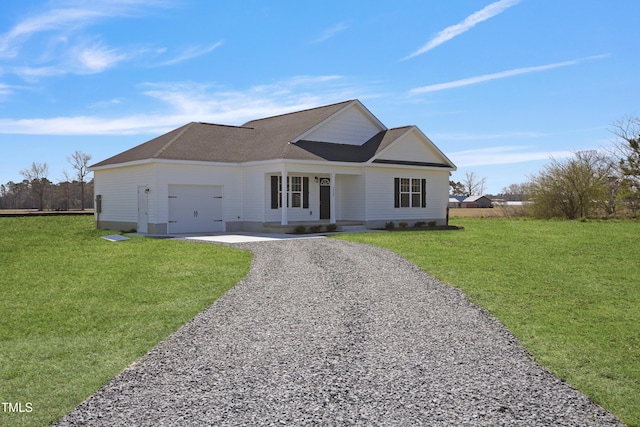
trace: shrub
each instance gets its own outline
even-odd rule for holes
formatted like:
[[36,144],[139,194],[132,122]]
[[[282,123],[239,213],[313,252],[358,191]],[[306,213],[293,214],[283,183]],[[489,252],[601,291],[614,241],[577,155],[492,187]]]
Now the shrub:
[[306,227],[302,225],[299,225],[295,227],[294,232],[296,234],[304,234],[306,231]]
[[327,232],[333,232],[337,231],[337,225],[335,224],[330,224],[326,226]]
[[390,222],[385,223],[385,229],[387,230],[391,230],[395,229],[395,225],[393,221],[388,221]]
[[309,228],[309,232],[312,233],[320,233],[322,230],[322,225],[315,225],[310,227]]
[[419,221],[414,224],[414,228],[419,228],[423,227],[427,225],[427,223],[423,221]]
[[406,221],[402,221],[398,223],[399,227],[404,229],[405,228],[409,225],[408,224]]
[[435,227],[436,225],[436,221],[434,220],[430,221],[426,224],[430,227]]

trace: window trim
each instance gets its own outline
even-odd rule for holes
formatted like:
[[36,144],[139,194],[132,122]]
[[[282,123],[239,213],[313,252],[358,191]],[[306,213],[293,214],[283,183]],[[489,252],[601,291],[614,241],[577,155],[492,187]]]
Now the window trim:
[[[287,208],[300,209],[309,209],[309,178],[301,175],[287,175],[286,204]],[[271,175],[271,209],[282,209],[282,175]],[[294,198],[295,195],[299,195],[297,199],[299,206],[293,206]],[[294,184],[294,179],[300,181]],[[293,190],[294,186],[300,189]]]
[[426,208],[426,179],[422,178],[396,177],[394,180],[394,208]]

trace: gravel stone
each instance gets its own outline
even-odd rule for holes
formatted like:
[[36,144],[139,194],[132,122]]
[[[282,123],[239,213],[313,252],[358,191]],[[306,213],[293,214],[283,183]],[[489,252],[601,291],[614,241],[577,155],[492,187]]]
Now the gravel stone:
[[623,426],[615,417],[535,363],[511,333],[487,313],[469,302],[461,291],[439,282],[406,260],[386,250],[333,239],[282,240],[233,245],[254,253],[250,273],[225,295],[112,380],[59,422],[59,426],[91,425],[96,426],[257,426],[261,425],[340,426]]

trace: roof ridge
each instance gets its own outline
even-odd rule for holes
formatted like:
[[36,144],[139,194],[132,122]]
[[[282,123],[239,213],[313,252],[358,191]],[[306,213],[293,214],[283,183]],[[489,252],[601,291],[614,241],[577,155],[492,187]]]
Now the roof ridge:
[[418,127],[415,125],[403,125],[405,126],[401,126],[390,128],[386,129],[388,130],[397,130],[407,128]]
[[254,129],[253,127],[249,127],[242,125],[239,126],[235,125],[221,124],[217,123],[201,122],[191,122],[194,123],[204,125],[212,126],[227,127],[233,128],[250,129]]
[[150,157],[152,158],[156,158],[158,157],[167,149],[181,136],[185,133],[187,129],[191,127],[195,122],[191,122],[186,125],[184,125],[182,129],[156,152]]
[[352,102],[357,99],[351,99],[349,100],[343,101],[330,104],[304,109],[276,115],[251,120],[245,123],[243,126],[248,123],[261,121],[281,117],[301,113],[307,112],[319,109],[331,107],[342,104],[347,104]]

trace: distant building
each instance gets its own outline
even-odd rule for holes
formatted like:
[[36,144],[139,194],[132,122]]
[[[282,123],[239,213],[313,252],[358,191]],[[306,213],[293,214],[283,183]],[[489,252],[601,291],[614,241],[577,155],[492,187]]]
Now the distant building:
[[450,196],[449,201],[449,208],[493,208],[493,204],[490,198],[486,196],[480,195],[474,196]]

